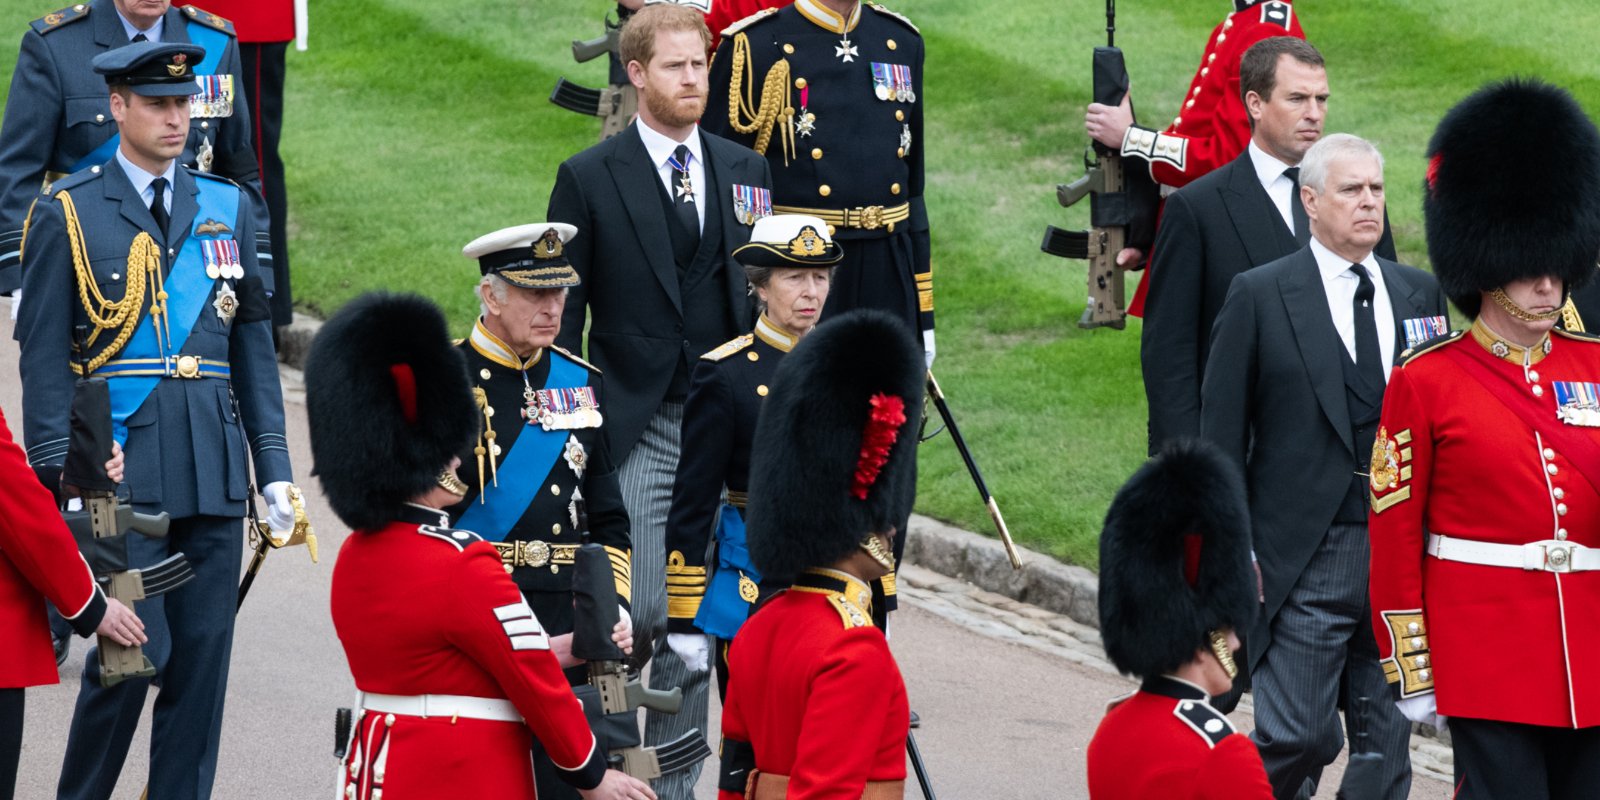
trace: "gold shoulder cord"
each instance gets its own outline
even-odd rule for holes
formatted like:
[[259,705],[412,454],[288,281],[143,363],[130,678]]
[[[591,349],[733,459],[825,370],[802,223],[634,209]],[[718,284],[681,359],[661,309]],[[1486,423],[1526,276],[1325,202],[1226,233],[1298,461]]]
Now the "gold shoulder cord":
[[796,152],[791,123],[795,112],[790,101],[789,82],[790,66],[786,59],[779,59],[765,75],[759,108],[753,103],[751,93],[754,83],[754,65],[749,56],[749,44],[747,35],[741,32],[735,37],[732,55],[733,59],[729,93],[729,123],[735,131],[745,134],[757,133],[753,149],[763,155],[770,143],[774,125],[781,115],[783,119],[781,136],[786,167]]
[[1576,308],[1570,296],[1561,308],[1561,312],[1564,329],[1570,332],[1585,332],[1584,324],[1580,314]]
[[483,415],[483,430],[474,449],[477,461],[477,466],[480,488],[480,504],[486,503],[486,491],[484,467],[485,457],[487,453],[491,479],[494,486],[498,487],[496,462],[492,450],[496,436],[492,426],[493,409],[489,406],[486,391],[480,387],[474,387],[472,391],[476,403]]
[[[159,343],[164,339],[170,343],[170,330],[164,320],[168,296],[163,287],[160,249],[147,232],[140,232],[131,244],[127,264],[127,285],[123,298],[114,302],[107,300],[100,292],[89,263],[80,220],[70,195],[64,189],[55,196],[62,206],[73,260],[80,301],[95,329],[88,342],[93,342],[102,330],[119,329],[112,343],[89,361],[88,369],[92,372],[122,350],[137,327],[145,300],[145,291],[148,284],[154,299],[150,309]],[[81,373],[81,367],[75,363],[71,366],[75,373]]]

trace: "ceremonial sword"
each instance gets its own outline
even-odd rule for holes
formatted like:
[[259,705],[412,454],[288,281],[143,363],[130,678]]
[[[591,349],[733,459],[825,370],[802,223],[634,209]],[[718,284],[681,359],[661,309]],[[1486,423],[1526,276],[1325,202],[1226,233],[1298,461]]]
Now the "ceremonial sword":
[[968,446],[960,432],[953,414],[939,385],[930,369],[927,373],[927,383],[928,393],[945,424],[988,511],[1014,570],[1022,569],[1022,562],[997,503],[990,493]]

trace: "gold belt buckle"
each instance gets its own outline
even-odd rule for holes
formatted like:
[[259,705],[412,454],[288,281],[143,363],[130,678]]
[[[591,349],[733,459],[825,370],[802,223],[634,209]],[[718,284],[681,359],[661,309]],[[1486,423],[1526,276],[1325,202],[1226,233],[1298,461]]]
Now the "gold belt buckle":
[[192,355],[179,355],[176,361],[176,373],[178,377],[186,379],[194,379],[200,377],[200,359]]
[[546,542],[534,540],[520,543],[520,554],[524,565],[538,568],[546,566],[550,560],[550,547]]
[[869,230],[875,230],[882,226],[883,222],[883,208],[880,204],[861,208],[857,210],[857,215],[859,219],[859,226],[864,229]]

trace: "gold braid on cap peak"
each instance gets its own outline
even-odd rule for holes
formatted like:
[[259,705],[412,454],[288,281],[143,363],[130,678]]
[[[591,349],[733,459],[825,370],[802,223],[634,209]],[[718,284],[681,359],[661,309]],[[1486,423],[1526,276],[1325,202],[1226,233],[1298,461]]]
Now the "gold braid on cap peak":
[[770,143],[774,126],[783,117],[781,135],[786,166],[796,151],[791,123],[795,113],[790,98],[789,82],[790,66],[786,59],[777,60],[764,78],[759,106],[752,101],[751,90],[754,84],[754,65],[749,56],[749,43],[747,35],[742,32],[736,35],[732,52],[733,60],[729,92],[729,121],[732,128],[742,134],[756,133],[753,149],[763,156]]
[[[147,232],[141,232],[131,243],[126,267],[127,281],[123,298],[110,302],[101,293],[90,265],[80,220],[70,195],[63,189],[55,198],[61,203],[72,256],[80,301],[94,329],[85,345],[92,343],[102,330],[119,329],[112,343],[88,361],[88,371],[93,372],[122,350],[137,328],[144,305],[147,283],[153,300],[150,311],[158,342],[163,339],[167,295],[163,284],[160,249]],[[72,371],[82,374],[82,366],[73,362]],[[164,336],[170,348],[170,331]]]

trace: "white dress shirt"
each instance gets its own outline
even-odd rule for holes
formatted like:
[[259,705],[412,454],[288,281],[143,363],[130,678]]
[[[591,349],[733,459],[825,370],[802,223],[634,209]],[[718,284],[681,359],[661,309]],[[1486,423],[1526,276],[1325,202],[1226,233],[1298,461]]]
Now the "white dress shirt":
[[702,142],[697,125],[685,142],[679,142],[651,128],[642,117],[637,120],[638,131],[645,148],[655,166],[670,198],[677,202],[678,171],[668,164],[676,148],[681,144],[687,146],[690,154],[689,171],[696,212],[703,233],[705,218],[704,198],[707,189]]
[[150,174],[131,162],[118,147],[116,158],[133,187],[138,193],[146,207],[150,206],[154,198],[153,182],[159,177],[167,179],[167,187],[164,193],[164,206],[170,215],[175,184],[176,160],[169,161],[165,172],[160,175]]
[[[1352,263],[1336,254],[1312,236],[1309,245],[1316,261],[1336,330],[1353,362],[1357,359],[1353,302],[1360,281],[1351,270]],[[1369,252],[1361,263],[1367,270],[1374,287],[1374,314],[1379,352],[1384,361],[1382,370],[1386,384],[1390,376],[1396,336],[1394,314],[1382,272],[1374,256]]]
[[1281,161],[1258,147],[1253,139],[1246,148],[1255,169],[1258,179],[1282,217],[1288,230],[1293,234],[1298,233],[1295,228],[1290,202],[1300,202],[1299,198],[1294,196],[1294,182],[1282,173],[1292,166]]
[[117,15],[130,43],[137,34],[143,33],[149,42],[161,42],[164,29],[164,15],[158,18],[154,25],[148,30],[140,30],[118,11]]

